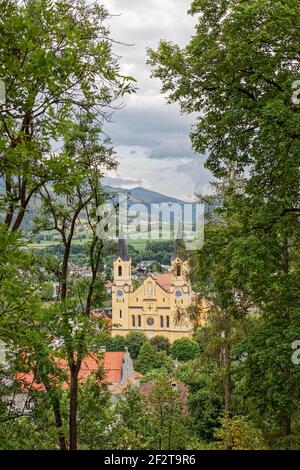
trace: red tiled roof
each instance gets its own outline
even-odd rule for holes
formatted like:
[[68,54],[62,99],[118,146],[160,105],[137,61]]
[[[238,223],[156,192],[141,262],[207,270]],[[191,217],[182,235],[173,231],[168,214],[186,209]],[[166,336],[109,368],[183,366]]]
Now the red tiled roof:
[[[105,375],[104,381],[109,384],[120,384],[121,382],[124,352],[105,352],[102,357],[97,354],[90,354],[83,359],[78,376],[79,382],[84,382],[88,377],[90,375],[97,372],[102,367],[104,371]],[[21,383],[24,388],[28,388],[39,391],[45,391],[45,387],[41,384],[36,382],[33,372],[27,373],[16,373],[15,379]],[[68,368],[67,361],[62,359],[56,359],[55,362],[59,368],[68,373]],[[69,382],[64,382],[62,386],[66,391],[69,387]]]
[[172,283],[172,274],[168,273],[164,274],[158,274],[152,275],[152,277],[164,290],[169,291]]
[[124,352],[105,352],[104,355],[104,362],[103,366],[105,373],[105,379],[107,383],[111,383],[112,384],[121,382],[122,365],[123,365]]

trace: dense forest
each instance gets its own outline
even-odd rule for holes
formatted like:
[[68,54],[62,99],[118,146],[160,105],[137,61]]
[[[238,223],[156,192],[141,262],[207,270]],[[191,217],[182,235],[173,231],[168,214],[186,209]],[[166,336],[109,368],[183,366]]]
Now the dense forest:
[[[191,132],[191,146],[214,176],[211,193],[196,196],[207,208],[203,249],[188,253],[192,285],[197,294],[197,304],[177,312],[178,321],[187,316],[195,322],[194,339],[180,339],[171,344],[160,335],[149,340],[142,332],[112,338],[106,321],[90,313],[106,299],[102,267],[106,263],[111,269],[112,257],[96,229],[101,219],[96,209],[105,203],[104,174],[117,166],[113,144],[102,129],[114,110],[122,107],[127,95],[136,93],[135,78],[121,73],[121,59],[112,52],[114,43],[109,30],[110,16],[104,5],[77,0],[0,0],[0,79],[5,85],[5,101],[0,106],[0,317],[1,360],[0,365],[0,449],[149,449],[166,450],[187,449],[268,450],[300,448],[300,191],[299,178],[300,148],[300,6],[298,0],[253,0],[249,1],[193,0],[189,13],[198,20],[190,42],[183,48],[174,43],[161,41],[157,48],[146,51],[153,76],[160,79],[167,102],[179,104],[181,112],[196,119]],[[78,378],[84,357],[105,347],[107,351],[129,351],[143,384],[151,379],[155,385],[147,396],[134,387],[125,389],[121,399],[113,403],[101,369],[82,384]],[[171,262],[172,242],[147,243],[142,254],[132,245],[129,252],[136,263],[145,258],[165,266]],[[54,248],[35,249],[24,234],[27,208],[37,199],[32,236],[57,241]],[[41,286],[48,279],[59,280],[58,298],[45,303]],[[69,267],[77,259],[79,265],[89,266],[91,276],[71,279]],[[24,390],[18,379],[18,373],[31,373],[44,392],[34,387]],[[24,393],[32,406],[29,413],[14,406],[16,396]],[[184,384],[188,390],[187,405],[172,386],[173,380]],[[197,322],[203,297],[210,305],[205,324]],[[67,364],[67,369],[60,368],[58,358]],[[84,248],[77,242],[82,233]],[[70,388],[63,388],[67,375]],[[83,236],[82,217],[86,228]]]

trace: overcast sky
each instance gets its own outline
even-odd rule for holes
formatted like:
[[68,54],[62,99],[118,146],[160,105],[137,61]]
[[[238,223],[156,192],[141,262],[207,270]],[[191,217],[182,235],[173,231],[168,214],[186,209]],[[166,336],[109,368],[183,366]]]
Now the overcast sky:
[[126,107],[114,115],[114,122],[109,124],[106,129],[113,142],[117,152],[119,164],[118,170],[110,173],[106,180],[109,185],[130,188],[139,186],[188,200],[197,192],[206,192],[211,176],[203,167],[203,159],[192,151],[189,136],[190,129],[193,122],[191,117],[181,116],[177,105],[167,105],[164,96],[160,94],[160,80],[150,78],[151,69],[146,63],[146,47],[156,48],[160,39],[170,40],[185,46],[193,32],[195,19],[186,14],[192,0],[102,0],[109,12],[115,15],[110,21],[111,32],[114,40],[134,45],[130,47],[116,45],[114,50],[121,56],[122,71],[136,77],[138,89],[136,94],[126,98]]

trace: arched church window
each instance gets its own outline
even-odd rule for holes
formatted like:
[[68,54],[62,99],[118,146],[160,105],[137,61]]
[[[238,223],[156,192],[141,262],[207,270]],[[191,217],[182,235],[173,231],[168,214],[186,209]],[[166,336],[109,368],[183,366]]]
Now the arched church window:
[[177,277],[181,276],[181,266],[178,264],[176,268],[176,275]]
[[118,276],[122,276],[122,266],[118,266]]
[[153,286],[151,282],[148,282],[146,285],[146,296],[148,297],[152,297],[153,295]]

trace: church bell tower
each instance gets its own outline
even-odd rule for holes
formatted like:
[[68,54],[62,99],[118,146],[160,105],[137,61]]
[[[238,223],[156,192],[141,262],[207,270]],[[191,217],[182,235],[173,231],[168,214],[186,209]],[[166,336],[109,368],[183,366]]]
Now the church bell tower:
[[114,262],[114,280],[112,288],[112,328],[114,331],[114,324],[117,331],[122,335],[122,330],[127,330],[129,327],[129,294],[132,290],[131,263],[131,259],[128,254],[126,242],[124,235],[120,233],[120,237],[118,241],[118,254]]

